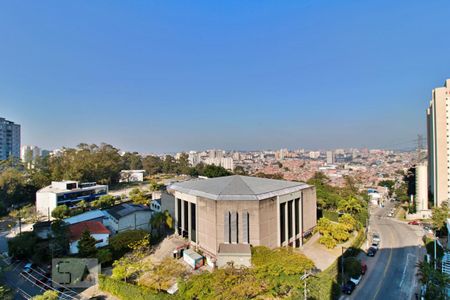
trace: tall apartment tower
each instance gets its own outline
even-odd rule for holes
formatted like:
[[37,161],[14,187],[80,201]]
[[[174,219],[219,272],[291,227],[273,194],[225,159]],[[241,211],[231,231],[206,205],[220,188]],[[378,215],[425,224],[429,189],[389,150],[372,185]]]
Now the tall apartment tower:
[[0,117],[0,160],[5,160],[12,156],[17,157],[15,158],[20,158],[21,139],[20,132],[20,125],[13,122]]
[[425,211],[429,210],[428,209],[428,178],[427,180],[428,172],[427,163],[425,160],[424,162],[420,162],[416,167],[416,185],[415,198],[416,208],[418,212]]
[[333,152],[334,151],[327,151],[326,154],[326,160],[327,164],[334,164],[335,162],[335,156]]
[[428,158],[428,183],[434,205],[439,206],[450,198],[450,151],[449,124],[450,84],[450,79],[447,79],[444,87],[440,87],[433,89],[430,104],[427,110],[427,136]]

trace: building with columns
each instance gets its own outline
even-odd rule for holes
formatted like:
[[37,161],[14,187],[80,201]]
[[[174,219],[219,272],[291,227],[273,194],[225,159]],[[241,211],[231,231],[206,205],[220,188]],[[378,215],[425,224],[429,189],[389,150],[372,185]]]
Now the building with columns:
[[262,245],[270,248],[283,247],[301,247],[303,243],[303,237],[311,232],[316,225],[317,217],[316,191],[314,187],[303,183],[235,175],[208,179],[198,179],[175,183],[168,187],[168,191],[175,196],[175,213],[174,217],[176,232],[189,240],[193,244],[199,247],[208,257],[215,258],[220,252],[218,247],[222,244],[244,244],[256,246]]

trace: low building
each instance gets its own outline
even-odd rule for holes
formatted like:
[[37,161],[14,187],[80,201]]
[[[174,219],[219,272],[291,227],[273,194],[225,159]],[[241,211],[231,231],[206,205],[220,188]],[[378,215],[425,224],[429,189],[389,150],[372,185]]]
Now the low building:
[[69,226],[69,232],[70,236],[69,241],[69,250],[71,254],[76,254],[79,252],[78,245],[83,233],[87,230],[93,238],[97,241],[96,248],[100,248],[108,245],[109,241],[110,231],[101,223],[97,221],[86,221],[75,224]]
[[105,214],[107,218],[105,222],[106,226],[111,229],[113,233],[118,233],[127,230],[140,229],[150,231],[150,226],[149,222],[152,216],[152,212],[150,208],[144,205],[124,203],[123,204],[117,205],[108,209],[104,210]]
[[176,233],[185,237],[195,246],[201,249],[207,258],[216,259],[221,244],[247,244],[257,246],[261,245],[271,248],[282,247],[302,247],[304,236],[311,233],[317,222],[317,208],[315,187],[304,183],[236,175],[209,179],[199,179],[171,184],[168,189],[175,197],[175,212],[174,216]]
[[144,178],[145,170],[122,170],[120,173],[120,182],[143,182],[144,180]]
[[105,220],[107,217],[104,211],[100,210],[96,209],[98,210],[93,210],[89,211],[64,219],[64,222],[70,225],[71,225],[87,221],[98,221],[103,224],[105,224]]
[[79,202],[83,200],[88,202],[99,198],[99,197],[108,193],[108,185],[98,185],[95,183],[82,183],[80,184],[76,181],[53,181],[52,184],[37,191],[36,196],[36,209],[38,214],[51,218],[51,213],[57,206],[65,204],[70,207],[75,205]]
[[216,263],[217,267],[224,267],[231,264],[235,267],[251,267],[251,250],[250,245],[246,244],[220,244]]

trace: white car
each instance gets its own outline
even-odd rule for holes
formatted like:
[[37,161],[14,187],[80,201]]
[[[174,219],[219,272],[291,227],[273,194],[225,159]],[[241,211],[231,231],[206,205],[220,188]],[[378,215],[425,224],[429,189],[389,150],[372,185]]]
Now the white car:
[[351,281],[357,286],[360,282],[362,278],[362,275],[358,275],[360,276],[356,278],[352,277],[350,278],[350,282]]
[[371,247],[375,248],[375,249],[379,250],[379,244],[381,243],[373,241],[371,245]]
[[375,233],[372,235],[372,242],[380,243],[381,242],[381,238],[380,238],[379,234]]

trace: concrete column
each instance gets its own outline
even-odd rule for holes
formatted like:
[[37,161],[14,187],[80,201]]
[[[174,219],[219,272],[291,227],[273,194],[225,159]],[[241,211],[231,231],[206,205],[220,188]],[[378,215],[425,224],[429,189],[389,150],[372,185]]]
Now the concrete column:
[[291,200],[292,204],[291,212],[292,214],[292,225],[293,241],[293,248],[297,247],[296,246],[296,242],[295,225],[295,218],[296,214],[295,209],[295,200]]
[[303,193],[302,191],[299,203],[299,222],[300,224],[299,228],[300,234],[300,247],[303,247],[303,199]]
[[178,200],[179,199],[175,198],[175,213],[174,220],[175,220],[174,224],[175,232],[179,233],[178,232],[178,226],[179,222],[178,217],[178,211],[179,209],[178,204]]
[[191,212],[192,214],[191,209],[191,204],[192,203],[188,202],[188,237],[189,241],[192,241],[191,234],[192,234],[191,229],[192,225],[191,221],[192,217]]
[[277,196],[276,203],[276,213],[277,219],[276,217],[277,223],[277,246],[280,247],[281,245],[281,236],[280,219],[280,207],[279,196]]
[[290,238],[289,236],[288,229],[290,224],[288,224],[288,202],[286,202],[285,205],[285,224],[282,224],[286,227],[285,228],[286,244],[287,242],[286,247],[288,247],[289,239]]
[[184,227],[184,223],[185,213],[186,213],[184,207],[184,200],[182,200],[180,201],[181,211],[181,227],[180,225],[181,229],[181,234],[183,237],[183,233],[185,229]]

